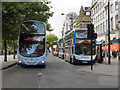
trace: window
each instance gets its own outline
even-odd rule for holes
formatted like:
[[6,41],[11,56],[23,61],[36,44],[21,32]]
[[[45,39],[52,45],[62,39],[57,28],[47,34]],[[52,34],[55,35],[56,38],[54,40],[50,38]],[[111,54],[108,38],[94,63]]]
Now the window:
[[95,31],[96,29],[96,34],[97,32],[97,25]]
[[106,30],[108,30],[108,20],[106,20]]
[[39,22],[24,22],[21,24],[20,33],[22,33],[26,34],[24,33],[29,34],[27,33],[32,34],[44,34],[45,32],[45,27],[43,23]]
[[99,36],[99,32],[100,28],[99,30],[99,24],[98,27],[98,34]]
[[115,4],[115,10],[119,9],[118,8],[118,1],[116,1]]
[[103,23],[103,34],[105,32],[104,21]]
[[111,4],[111,12],[112,14],[114,9],[113,4]]
[[100,32],[102,35],[103,32],[102,23],[100,26]]
[[108,13],[108,7],[109,6],[105,7],[106,16]]
[[95,17],[94,20],[94,25],[96,22],[95,21]]
[[115,18],[115,27],[117,23],[118,25],[118,15],[116,15]]
[[100,3],[100,7],[102,7],[101,1]]
[[103,12],[103,20],[105,16],[104,14],[104,10]]
[[68,29],[68,23],[66,23],[66,32]]
[[99,21],[99,14],[98,16],[98,23]]
[[113,18],[111,18],[111,30],[113,30]]

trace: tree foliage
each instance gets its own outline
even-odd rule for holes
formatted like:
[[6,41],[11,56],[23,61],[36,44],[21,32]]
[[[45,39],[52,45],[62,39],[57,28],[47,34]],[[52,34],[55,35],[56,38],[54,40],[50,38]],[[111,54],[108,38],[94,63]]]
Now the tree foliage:
[[48,34],[47,37],[47,42],[49,45],[50,46],[53,42],[58,40],[58,37],[53,34]]
[[45,1],[35,2],[3,2],[2,5],[2,34],[3,32],[2,37],[5,40],[16,40],[18,36],[19,26],[22,21],[31,20],[37,20],[43,22],[45,22],[47,25],[47,30],[50,31],[52,30],[50,25],[48,22],[49,16],[50,18],[53,14],[54,13],[49,10],[53,7],[49,6],[49,5],[51,2],[44,0]]

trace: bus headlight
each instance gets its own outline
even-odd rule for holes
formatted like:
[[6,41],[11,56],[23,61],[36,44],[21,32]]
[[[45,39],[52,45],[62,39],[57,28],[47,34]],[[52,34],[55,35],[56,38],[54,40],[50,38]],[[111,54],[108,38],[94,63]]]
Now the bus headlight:
[[41,62],[44,63],[44,61]]
[[21,61],[18,62],[21,63]]

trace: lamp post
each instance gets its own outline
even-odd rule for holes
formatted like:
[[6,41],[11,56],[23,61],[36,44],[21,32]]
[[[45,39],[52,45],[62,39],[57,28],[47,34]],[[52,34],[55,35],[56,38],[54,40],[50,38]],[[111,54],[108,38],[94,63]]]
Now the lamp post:
[[108,63],[110,66],[111,62],[110,49],[110,0],[108,0]]

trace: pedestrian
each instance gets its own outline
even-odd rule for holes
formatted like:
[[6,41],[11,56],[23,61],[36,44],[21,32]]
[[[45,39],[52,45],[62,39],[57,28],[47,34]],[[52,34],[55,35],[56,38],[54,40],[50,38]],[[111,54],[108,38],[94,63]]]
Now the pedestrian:
[[118,58],[120,62],[120,49],[118,52]]
[[2,48],[1,55],[3,55],[3,50]]
[[114,56],[116,59],[117,55],[117,50],[115,50],[115,56]]
[[102,57],[105,57],[105,52],[106,51],[102,50]]
[[9,49],[8,52],[9,56],[11,52],[10,51]]

